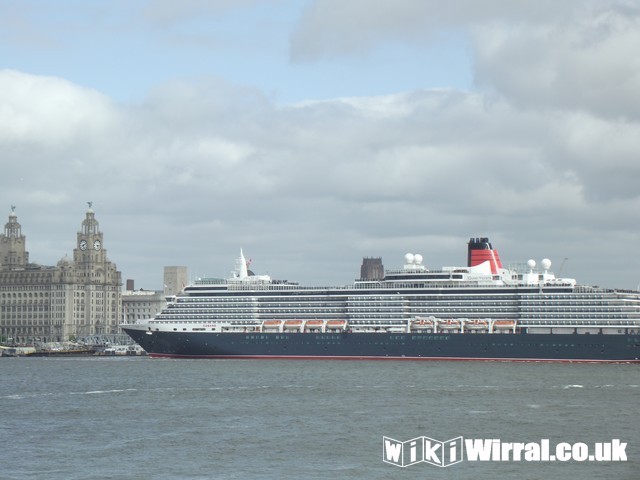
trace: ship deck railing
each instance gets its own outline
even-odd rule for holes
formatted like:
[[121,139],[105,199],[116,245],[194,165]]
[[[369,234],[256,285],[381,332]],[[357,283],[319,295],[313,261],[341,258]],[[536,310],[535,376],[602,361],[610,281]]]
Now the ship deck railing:
[[629,327],[640,328],[640,321],[625,321],[605,322],[597,320],[569,321],[571,322],[560,322],[552,320],[540,321],[518,320],[518,325],[522,327],[534,327],[573,328],[589,327],[594,328],[627,328]]
[[[514,282],[497,283],[493,280],[481,281],[454,281],[420,280],[416,279],[412,281],[358,281],[350,285],[314,286],[307,286],[291,284],[256,283],[235,283],[227,284],[227,291],[286,291],[290,290],[309,291],[336,291],[407,288],[408,289],[432,288],[454,289],[461,288],[479,288],[486,289],[493,288],[497,290],[506,288],[547,289],[569,288],[575,292],[577,287],[570,284],[561,283],[543,284],[529,284]],[[581,292],[588,293],[609,291],[614,292],[617,290],[607,290],[591,287],[586,287]],[[207,286],[198,284],[199,287]],[[206,288],[199,291],[205,292]]]

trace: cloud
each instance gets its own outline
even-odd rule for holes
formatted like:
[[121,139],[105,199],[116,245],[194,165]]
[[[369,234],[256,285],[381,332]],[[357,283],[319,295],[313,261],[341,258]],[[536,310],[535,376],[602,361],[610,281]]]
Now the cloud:
[[212,16],[224,14],[230,11],[248,7],[256,4],[265,3],[274,3],[279,0],[182,0],[178,2],[171,0],[150,0],[147,4],[144,10],[144,17],[152,23],[163,25],[168,25],[200,18],[204,16]]
[[476,85],[484,90],[497,93],[522,108],[540,108],[584,110],[600,115],[638,119],[640,108],[640,60],[636,52],[640,39],[640,7],[629,1],[592,1],[536,2],[495,0],[486,2],[457,0],[445,3],[428,0],[406,0],[374,3],[362,1],[315,0],[304,12],[297,29],[291,36],[291,57],[296,62],[310,62],[329,57],[364,55],[390,42],[447,50],[455,40],[465,39],[472,54]]
[[354,0],[347,2],[336,0],[315,0],[304,11],[298,27],[292,36],[292,58],[297,61],[312,61],[327,56],[363,53],[390,39],[408,42],[437,40],[444,31],[462,29],[495,21],[501,21],[519,24],[534,24],[567,15],[584,2],[569,0],[558,3],[548,0],[533,2],[522,0],[492,0],[481,2],[470,0],[454,0],[447,2],[432,0],[400,0],[392,2],[371,2],[364,0]]
[[[606,230],[612,251],[599,264],[617,282],[614,269],[634,258],[638,235],[632,224],[640,204],[638,163],[637,64],[629,54],[637,32],[634,9],[567,2],[553,10],[548,3],[488,2],[481,8],[470,0],[436,8],[436,2],[368,3],[316,1],[303,14],[292,40],[292,57],[307,60],[364,51],[389,40],[423,44],[434,42],[444,29],[464,29],[472,46],[478,88],[474,91],[427,88],[408,92],[277,105],[258,87],[235,85],[214,75],[177,79],[157,85],[142,101],[121,104],[98,92],[52,76],[38,76],[10,70],[0,71],[0,144],[6,165],[0,185],[7,205],[16,204],[33,260],[51,264],[72,250],[87,200],[93,200],[109,255],[123,271],[124,278],[136,278],[141,286],[159,285],[162,265],[187,264],[195,274],[225,275],[241,245],[255,260],[255,270],[307,283],[342,283],[356,276],[362,255],[382,255],[390,267],[407,251],[421,251],[430,266],[464,263],[464,239],[471,235],[490,235],[505,257],[520,261],[536,255],[562,259],[571,250],[574,264],[590,270],[597,235]],[[181,11],[157,1],[158,21],[170,21],[221,5],[199,2],[183,4]],[[627,268],[619,285],[635,285],[634,272]]]
[[9,142],[14,145],[29,142],[35,139],[43,145],[54,148],[89,137],[108,128],[114,121],[114,112],[108,98],[97,92],[79,87],[59,78],[34,76],[11,70],[0,70],[0,89],[2,97],[2,114],[0,118],[0,141]]
[[520,106],[528,108],[541,108],[587,110],[603,116],[632,118],[636,121],[640,119],[640,60],[636,52],[640,39],[640,8],[624,9],[611,5],[607,8],[603,4],[565,22],[556,21],[538,25],[519,25],[515,29],[503,24],[479,25],[473,31],[476,62],[475,66],[477,82],[494,89]]

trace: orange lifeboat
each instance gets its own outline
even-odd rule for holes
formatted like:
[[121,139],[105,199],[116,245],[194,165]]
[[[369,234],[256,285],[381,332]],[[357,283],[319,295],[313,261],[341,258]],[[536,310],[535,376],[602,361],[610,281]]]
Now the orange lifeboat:
[[282,324],[282,320],[264,320],[262,324],[263,329],[279,329]]
[[322,320],[308,320],[304,326],[308,329],[319,329],[323,327],[324,325],[324,321]]
[[460,329],[461,322],[457,319],[444,319],[446,320],[441,320],[439,323],[439,328],[442,330],[453,330]]
[[433,318],[429,318],[417,317],[416,319],[412,321],[412,328],[417,330],[424,329],[429,329],[433,328],[434,323],[434,319]]
[[347,321],[345,320],[328,320],[326,324],[326,328],[328,329],[337,330],[345,330],[347,326]]
[[494,329],[499,328],[503,329],[507,328],[511,329],[515,327],[516,321],[514,320],[495,320],[493,323]]
[[473,320],[469,320],[465,323],[465,327],[466,329],[475,330],[479,330],[488,329],[488,321],[486,320],[479,319],[475,319]]
[[302,320],[286,320],[284,324],[284,329],[287,330],[300,330],[302,326],[303,322]]

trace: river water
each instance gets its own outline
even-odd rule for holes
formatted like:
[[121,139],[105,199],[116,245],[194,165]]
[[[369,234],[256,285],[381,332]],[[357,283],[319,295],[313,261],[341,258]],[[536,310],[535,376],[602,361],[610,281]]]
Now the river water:
[[[296,360],[179,360],[140,358],[87,357],[83,358],[0,358],[0,479],[95,479],[495,479],[640,479],[640,365],[625,365],[470,362]],[[445,468],[422,462],[403,468],[384,462],[384,436],[403,441],[425,436],[434,439],[498,439],[504,442],[539,442],[548,438],[552,447],[561,442],[593,444],[617,439],[625,443],[626,461],[604,462],[463,461]]]

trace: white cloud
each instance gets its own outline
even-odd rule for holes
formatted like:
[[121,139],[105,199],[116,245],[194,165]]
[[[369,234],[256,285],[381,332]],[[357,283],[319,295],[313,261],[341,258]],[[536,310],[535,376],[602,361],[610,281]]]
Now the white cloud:
[[[6,207],[16,203],[33,261],[53,263],[72,250],[88,199],[93,201],[111,259],[142,287],[159,286],[162,265],[187,264],[193,274],[226,275],[241,245],[254,260],[255,271],[308,283],[341,283],[356,277],[362,255],[383,255],[387,267],[397,265],[405,251],[422,252],[430,267],[465,262],[464,240],[471,235],[489,235],[507,262],[550,256],[558,265],[564,256],[572,257],[565,274],[588,274],[596,267],[609,276],[609,286],[636,286],[636,268],[629,265],[640,239],[633,222],[640,205],[638,154],[639,148],[637,61],[629,55],[637,36],[636,13],[609,3],[598,9],[591,3],[562,2],[560,14],[546,3],[488,1],[485,10],[469,0],[436,8],[436,1],[386,4],[323,1],[315,2],[304,14],[293,40],[293,56],[306,59],[362,51],[391,38],[418,43],[434,41],[433,33],[448,28],[467,29],[474,53],[479,90],[427,89],[377,96],[341,98],[279,106],[258,88],[239,86],[212,76],[175,80],[158,85],[143,101],[124,104],[59,78],[5,70],[0,72],[0,143],[5,165],[0,185]],[[599,240],[608,246],[593,259]],[[198,1],[188,8],[212,7]]]
[[49,147],[56,147],[104,132],[115,122],[113,107],[107,97],[95,91],[84,89],[58,78],[34,76],[11,70],[0,70],[0,77],[0,141],[20,143],[36,139]]
[[292,58],[301,61],[311,61],[333,56],[364,54],[388,42],[398,41],[426,47],[436,44],[445,51],[449,48],[447,35],[467,37],[474,55],[473,64],[476,81],[485,89],[496,92],[523,108],[552,108],[585,110],[612,117],[624,116],[638,120],[640,109],[640,58],[636,52],[640,39],[640,8],[635,2],[614,0],[603,2],[588,1],[536,2],[495,0],[486,2],[459,0],[444,3],[433,0],[408,0],[374,3],[362,1],[315,0],[305,11],[298,27],[291,39]]
[[519,24],[513,27],[500,22],[477,26],[474,30],[474,42],[476,57],[476,74],[479,82],[495,89],[518,105],[528,108],[541,108],[587,110],[608,117],[628,117],[636,121],[640,119],[640,59],[637,54],[637,47],[640,43],[640,8],[622,10],[613,6],[606,8],[601,5],[565,22],[556,21],[538,25]]

